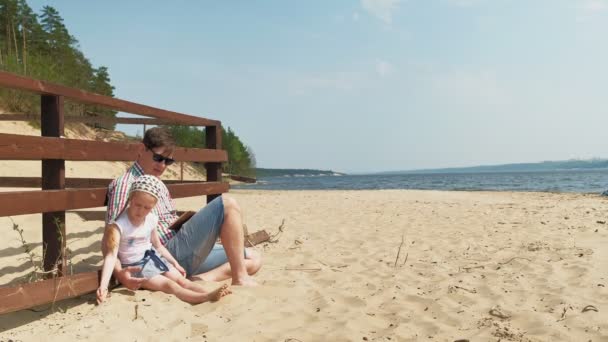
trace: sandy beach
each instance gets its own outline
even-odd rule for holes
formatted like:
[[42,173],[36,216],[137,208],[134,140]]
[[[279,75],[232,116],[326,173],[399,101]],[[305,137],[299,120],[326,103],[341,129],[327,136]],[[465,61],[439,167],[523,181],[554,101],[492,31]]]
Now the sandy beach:
[[[281,341],[453,341],[608,341],[608,227],[606,215],[608,200],[595,195],[494,192],[388,191],[263,191],[239,190],[230,192],[241,204],[249,231],[265,229],[275,237],[276,242],[256,246],[264,254],[264,266],[256,278],[262,285],[256,288],[233,288],[234,293],[217,302],[191,306],[165,294],[116,288],[107,304],[95,307],[93,295],[0,316],[0,341],[70,340]],[[68,214],[68,242],[75,271],[90,270],[100,265],[99,241],[103,223],[99,221],[84,222],[76,214]],[[27,273],[28,265],[8,218],[0,218],[7,234],[0,244],[0,283],[6,284]],[[12,218],[23,228],[27,242],[40,241],[40,215],[26,215]],[[204,197],[177,199],[178,209],[196,209]],[[218,284],[203,284],[211,288]]]
[[[608,115],[606,89],[608,82],[608,0],[518,1],[447,0],[425,1],[387,0],[313,1],[169,1],[141,2],[0,0],[0,189],[4,215],[27,213],[0,219],[0,342],[44,341],[363,342],[608,342]],[[221,251],[208,249],[223,240],[234,269],[227,267]],[[205,193],[217,200],[201,214],[208,196],[169,199],[167,191],[175,197]],[[117,284],[117,277],[132,288],[145,287],[163,291],[131,290]],[[114,261],[128,269],[110,278]],[[104,250],[113,257],[102,259],[101,243],[105,231]],[[256,241],[252,255],[240,250]],[[107,185],[124,174],[114,185],[108,198]],[[106,204],[113,210],[105,227]],[[177,273],[191,276],[195,286]]]
[[[233,293],[218,302],[191,306],[163,293],[115,289],[109,302],[96,307],[93,294],[0,316],[0,341],[80,340],[195,341],[503,341],[608,341],[608,204],[608,199],[595,195],[509,192],[462,192],[395,190],[365,191],[282,191],[234,190],[230,192],[241,205],[249,232],[265,229],[273,236],[272,242],[256,246],[264,255],[264,266],[256,277],[261,286],[254,288],[233,287]],[[0,241],[0,285],[14,284],[25,281],[33,268],[12,223],[23,229],[23,237],[38,258],[41,253],[41,214],[0,218],[0,225],[5,227],[5,238]],[[73,273],[98,269],[101,264],[100,241],[103,229],[103,221],[85,221],[74,213],[66,214],[70,268]],[[66,162],[66,177],[114,178],[124,171],[128,162]],[[40,162],[21,161],[0,161],[0,176],[40,176]],[[65,130],[68,138],[113,140],[78,124]],[[2,123],[0,132],[36,135],[40,132],[25,123]],[[205,201],[204,196],[176,200],[178,210],[197,210]],[[175,165],[165,173],[165,179],[178,179],[180,171]],[[186,166],[185,179],[201,177]],[[220,284],[201,283],[210,289]]]

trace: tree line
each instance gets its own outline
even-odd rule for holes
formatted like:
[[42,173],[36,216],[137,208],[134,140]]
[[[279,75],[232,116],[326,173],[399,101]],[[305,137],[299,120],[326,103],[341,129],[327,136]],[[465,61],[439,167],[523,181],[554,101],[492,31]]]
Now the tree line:
[[[228,155],[228,161],[223,166],[223,171],[235,175],[254,177],[256,176],[256,161],[254,152],[251,148],[243,143],[230,127],[222,130],[222,149],[226,150]],[[190,126],[172,125],[162,126],[169,130],[179,146],[194,148],[200,148],[205,146],[205,138],[206,140],[205,130]]]
[[[6,71],[30,77],[113,97],[114,93],[114,88],[111,84],[108,70],[106,66],[94,67],[86,56],[80,51],[78,40],[70,34],[57,10],[50,6],[44,6],[40,13],[36,14],[28,5],[25,0],[0,0],[0,70]],[[39,97],[19,91],[0,89],[0,100],[8,111],[33,114],[39,113],[40,108]],[[87,105],[65,101],[65,115],[99,115],[115,117],[116,111],[93,105]],[[114,129],[114,125],[107,125],[103,128]]]
[[[114,88],[111,84],[108,68],[104,66],[94,67],[81,50],[77,39],[69,33],[58,11],[50,6],[44,6],[38,15],[30,8],[25,0],[0,0],[0,70],[6,71],[79,89],[107,96],[114,97]],[[245,145],[229,127],[223,131],[223,148],[228,152],[229,160],[223,168],[229,173],[254,177],[255,157],[251,148]],[[0,103],[9,111],[16,113],[39,114],[40,110],[39,96],[24,92],[0,88]],[[205,145],[205,132],[194,127],[182,126],[167,126],[175,136],[180,146],[200,148]],[[74,116],[97,115],[116,117],[116,111],[97,106],[64,101],[64,114]],[[101,124],[103,128],[114,130],[116,124]]]

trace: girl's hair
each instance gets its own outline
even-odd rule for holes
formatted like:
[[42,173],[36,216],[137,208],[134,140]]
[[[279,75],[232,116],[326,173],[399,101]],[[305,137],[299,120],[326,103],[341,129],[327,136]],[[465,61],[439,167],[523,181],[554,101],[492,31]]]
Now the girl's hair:
[[119,247],[120,235],[118,227],[114,224],[111,224],[106,227],[107,235],[104,235],[105,242],[102,238],[102,240],[105,244],[106,250],[108,251],[112,251]]
[[144,192],[150,194],[158,200],[160,196],[162,187],[164,186],[160,180],[156,177],[151,175],[142,175],[130,184],[131,186],[129,192],[129,198],[131,198],[132,194],[136,192]]

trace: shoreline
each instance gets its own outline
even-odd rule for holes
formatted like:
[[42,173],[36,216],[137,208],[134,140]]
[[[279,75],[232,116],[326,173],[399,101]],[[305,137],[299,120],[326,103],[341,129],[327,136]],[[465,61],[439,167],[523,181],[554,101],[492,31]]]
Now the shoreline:
[[468,193],[466,192],[475,193],[500,193],[543,194],[566,195],[588,195],[602,197],[608,197],[596,192],[584,192],[552,191],[516,190],[505,190],[483,189],[435,189],[410,189],[412,188],[405,189],[393,188],[371,189],[267,189],[253,188],[249,189],[244,185],[238,184],[239,188],[231,188],[229,194],[233,192],[248,191],[273,192],[279,192],[283,191],[294,192],[310,191],[313,192],[322,192],[357,191],[361,192],[370,191],[410,191],[415,192],[419,191],[428,192],[457,192]]
[[608,172],[584,171],[528,173],[481,173],[459,174],[410,174],[388,175],[350,175],[339,177],[328,176],[310,177],[282,177],[262,178],[258,179],[258,183],[245,185],[238,187],[260,190],[273,189],[292,190],[290,189],[331,190],[364,189],[368,190],[387,189],[408,189],[458,191],[502,191],[566,193],[604,193],[608,188]]

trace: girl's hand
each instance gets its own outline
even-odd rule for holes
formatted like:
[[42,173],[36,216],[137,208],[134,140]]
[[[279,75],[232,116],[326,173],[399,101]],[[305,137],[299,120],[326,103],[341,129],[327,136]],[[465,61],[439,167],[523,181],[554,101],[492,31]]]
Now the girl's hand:
[[186,272],[184,268],[181,265],[180,266],[178,262],[175,262],[174,266],[181,275],[182,273],[182,276],[186,277]]
[[98,288],[96,295],[97,295],[97,304],[99,305],[105,301],[108,295],[108,289],[106,288],[100,288],[102,287]]

